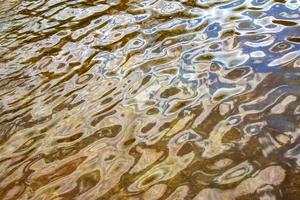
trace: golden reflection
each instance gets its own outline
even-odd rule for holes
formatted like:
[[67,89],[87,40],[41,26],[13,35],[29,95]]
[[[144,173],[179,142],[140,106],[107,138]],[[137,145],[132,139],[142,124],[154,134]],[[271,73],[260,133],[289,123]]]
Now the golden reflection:
[[299,152],[300,120],[300,58],[300,18],[298,1],[226,0],[127,0],[0,0],[0,200],[74,200],[253,200],[298,199],[300,195],[300,156]]

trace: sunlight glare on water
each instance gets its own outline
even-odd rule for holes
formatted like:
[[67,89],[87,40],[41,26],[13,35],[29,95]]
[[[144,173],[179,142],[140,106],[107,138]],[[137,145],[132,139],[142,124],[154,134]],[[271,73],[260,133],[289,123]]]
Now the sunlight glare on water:
[[11,200],[189,200],[298,200],[300,196],[300,0],[43,0],[0,0],[0,200]]

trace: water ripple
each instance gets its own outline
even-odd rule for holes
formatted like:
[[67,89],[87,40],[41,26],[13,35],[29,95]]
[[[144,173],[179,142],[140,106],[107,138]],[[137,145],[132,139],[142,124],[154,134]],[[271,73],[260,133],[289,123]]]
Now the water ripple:
[[0,199],[51,199],[55,200],[78,199],[128,199],[132,200],[145,199],[149,200],[168,199],[214,200],[237,199],[297,199],[299,195],[300,148],[298,143],[300,134],[300,83],[300,2],[296,0],[182,0],[178,1],[164,0],[97,0],[93,1],[83,0],[0,0],[0,176]]

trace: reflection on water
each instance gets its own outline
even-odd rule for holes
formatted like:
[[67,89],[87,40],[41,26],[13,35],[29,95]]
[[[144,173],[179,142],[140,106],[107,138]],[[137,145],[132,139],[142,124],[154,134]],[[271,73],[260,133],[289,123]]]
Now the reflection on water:
[[0,184],[0,199],[44,200],[93,199],[154,200],[158,199],[177,200],[189,199],[198,200],[270,200],[281,199],[294,200],[300,197],[300,41],[300,0],[79,0],[0,0]]

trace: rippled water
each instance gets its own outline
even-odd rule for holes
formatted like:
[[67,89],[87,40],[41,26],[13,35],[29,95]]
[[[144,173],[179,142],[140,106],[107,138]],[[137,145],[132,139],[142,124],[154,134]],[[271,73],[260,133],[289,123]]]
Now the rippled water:
[[300,10],[300,0],[294,0],[139,0],[0,0],[0,185],[0,199],[45,200],[64,200],[73,199],[84,200],[105,199],[154,200],[158,199],[177,200],[189,199],[198,200],[273,200],[278,199],[293,200],[300,199]]

